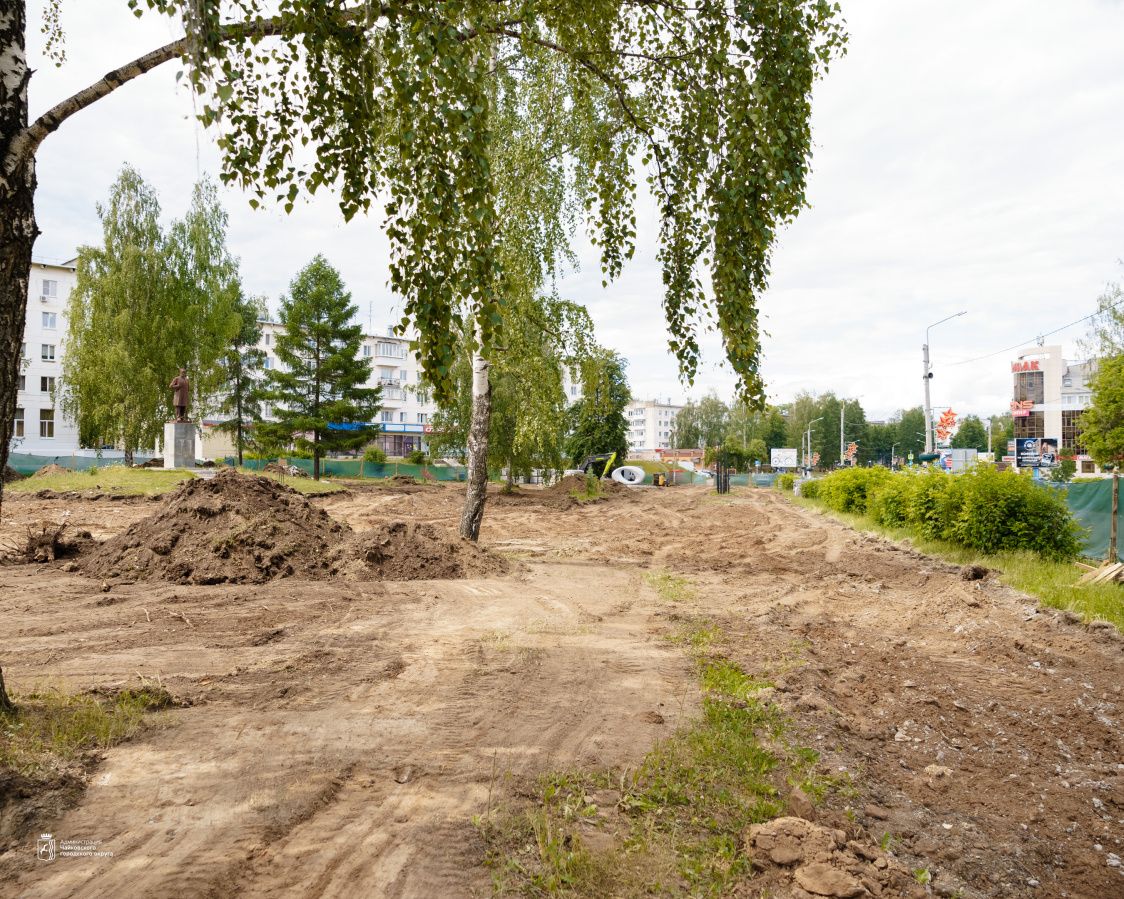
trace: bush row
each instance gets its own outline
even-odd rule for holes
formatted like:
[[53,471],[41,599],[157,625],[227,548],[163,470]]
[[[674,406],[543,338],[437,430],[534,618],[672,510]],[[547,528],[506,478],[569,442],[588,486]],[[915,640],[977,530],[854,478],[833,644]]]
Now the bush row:
[[792,491],[795,480],[795,475],[791,474],[782,474],[777,476],[775,483],[776,488],[782,490]]
[[808,482],[801,486],[802,495],[819,499],[836,511],[870,515],[883,526],[912,528],[924,537],[950,541],[987,553],[1029,549],[1049,559],[1069,559],[1079,554],[1084,541],[1081,526],[1073,519],[1062,495],[1011,469],[999,471],[993,466],[981,464],[957,475],[931,467],[920,473],[894,473],[884,468],[859,468],[839,470],[818,481],[810,493]]

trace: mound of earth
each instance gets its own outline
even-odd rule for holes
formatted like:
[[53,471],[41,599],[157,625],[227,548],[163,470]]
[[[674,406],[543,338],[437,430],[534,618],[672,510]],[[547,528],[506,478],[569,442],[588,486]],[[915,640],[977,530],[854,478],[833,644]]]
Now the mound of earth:
[[83,571],[97,577],[158,578],[182,584],[246,583],[263,582],[278,577],[321,578],[329,576],[329,552],[351,531],[299,493],[270,478],[241,474],[232,469],[219,472],[212,480],[190,480],[169,495],[159,511],[133,524],[127,531],[108,540],[82,562]]
[[23,480],[26,476],[12,468],[11,466],[6,466],[3,475],[3,482],[8,483]]
[[507,573],[510,567],[508,560],[454,534],[446,529],[426,523],[396,521],[359,534],[339,547],[333,557],[333,571],[351,580],[395,580],[452,579],[501,575]]
[[408,485],[412,486],[417,483],[414,477],[403,474],[397,474],[383,480],[385,485],[404,486]]
[[42,468],[30,475],[31,478],[35,478],[46,477],[59,474],[70,474],[71,470],[53,463]]
[[599,479],[592,475],[576,473],[565,476],[552,486],[545,488],[540,492],[542,496],[552,498],[570,497],[572,491],[576,490],[580,494],[585,494],[589,481],[597,481],[601,493],[607,495],[614,495],[627,492],[629,488],[624,485],[610,479]]

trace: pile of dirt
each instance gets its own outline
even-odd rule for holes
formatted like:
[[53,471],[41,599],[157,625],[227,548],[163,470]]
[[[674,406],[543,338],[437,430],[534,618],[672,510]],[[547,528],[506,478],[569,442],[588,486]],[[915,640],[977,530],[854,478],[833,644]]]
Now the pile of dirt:
[[264,465],[260,471],[281,475],[308,479],[312,476],[296,465],[282,465],[276,462],[271,462]]
[[9,466],[6,466],[3,475],[3,482],[8,483],[23,480],[26,476]]
[[580,494],[585,495],[590,481],[596,482],[601,494],[610,496],[628,492],[628,487],[610,479],[599,479],[595,476],[580,473],[568,474],[550,487],[543,488],[541,494],[544,498],[551,499],[570,497],[572,492],[576,490]]
[[81,563],[86,574],[97,577],[156,578],[183,584],[247,583],[264,582],[277,577],[321,578],[329,576],[328,552],[351,530],[297,492],[269,478],[237,473],[233,469],[221,471],[211,480],[191,480],[170,494],[159,511],[133,524],[126,532],[110,539]]
[[163,457],[155,457],[143,463],[139,467],[149,469],[164,469],[164,461]]
[[333,556],[333,572],[352,580],[394,580],[455,579],[469,577],[486,577],[506,574],[510,568],[508,560],[454,534],[446,529],[426,523],[396,521],[359,534],[341,546]]
[[413,476],[402,474],[396,474],[385,479],[383,483],[390,486],[414,486],[417,482]]
[[70,474],[71,470],[53,463],[42,468],[30,475],[31,478],[47,477],[60,474]]
[[76,529],[68,529],[68,522],[39,521],[27,526],[27,538],[22,555],[29,561],[42,562],[52,562],[66,556],[77,555],[90,550],[97,546],[88,530]]

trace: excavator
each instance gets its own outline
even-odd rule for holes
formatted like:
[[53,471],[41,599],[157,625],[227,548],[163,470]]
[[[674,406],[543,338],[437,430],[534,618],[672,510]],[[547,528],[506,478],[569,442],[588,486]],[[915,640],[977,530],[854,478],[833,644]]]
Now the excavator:
[[592,454],[588,456],[582,461],[578,467],[583,474],[587,474],[591,466],[596,462],[604,461],[605,464],[602,470],[601,477],[607,477],[611,470],[614,460],[615,462],[616,452],[606,454]]

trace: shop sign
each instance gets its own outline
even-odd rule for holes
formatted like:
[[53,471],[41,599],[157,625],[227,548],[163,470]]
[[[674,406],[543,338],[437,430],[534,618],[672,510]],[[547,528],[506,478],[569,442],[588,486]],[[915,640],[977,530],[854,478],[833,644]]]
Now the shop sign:
[[1040,364],[1038,360],[1030,361],[1015,362],[1011,364],[1011,369],[1013,373],[1033,371],[1040,371]]
[[1027,400],[1023,401],[1012,401],[1010,404],[1010,409],[1013,417],[1028,417],[1034,405],[1033,401]]

